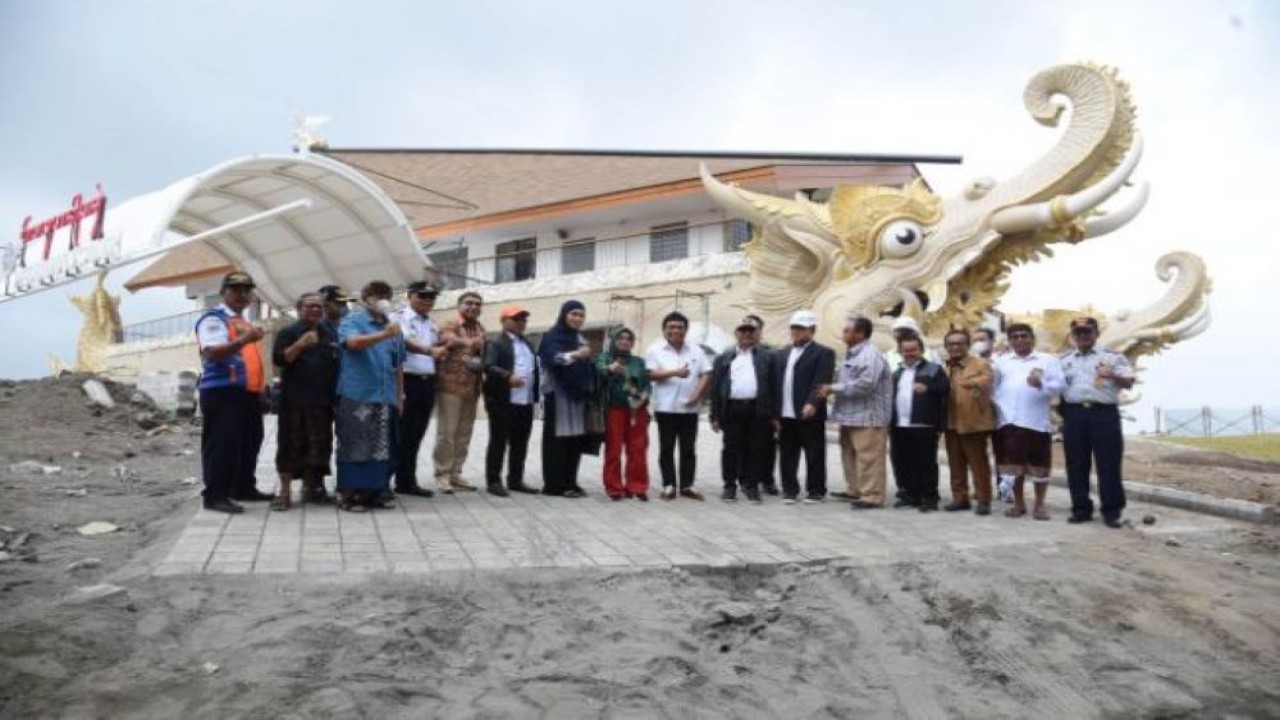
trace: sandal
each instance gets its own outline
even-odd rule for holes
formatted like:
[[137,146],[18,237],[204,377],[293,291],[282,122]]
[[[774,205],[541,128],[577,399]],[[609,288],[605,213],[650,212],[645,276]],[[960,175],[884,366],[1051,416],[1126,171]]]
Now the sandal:
[[286,495],[275,495],[271,501],[269,507],[271,511],[281,512],[290,510],[291,506],[290,496]]
[[1014,506],[1005,510],[1004,515],[1009,518],[1019,518],[1027,514],[1025,507],[1020,507]]
[[333,497],[329,495],[323,487],[317,487],[306,490],[305,498],[305,502],[317,504],[329,504],[333,503]]
[[1050,520],[1050,515],[1048,511],[1044,509],[1039,509],[1034,511],[1032,516],[1036,520],[1042,521],[1046,521]]

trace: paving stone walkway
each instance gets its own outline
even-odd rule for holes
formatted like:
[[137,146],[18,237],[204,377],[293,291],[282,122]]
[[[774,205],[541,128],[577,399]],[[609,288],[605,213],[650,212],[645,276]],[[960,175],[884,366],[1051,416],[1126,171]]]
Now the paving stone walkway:
[[[270,512],[264,503],[246,503],[247,513],[233,516],[198,510],[167,556],[152,571],[157,575],[218,574],[345,574],[373,572],[422,573],[525,567],[656,567],[769,563],[847,557],[876,562],[937,555],[940,550],[966,550],[1001,544],[1045,545],[1078,538],[1082,533],[1111,533],[1099,523],[1079,527],[1066,524],[1068,500],[1065,490],[1049,488],[1050,522],[1004,518],[998,503],[992,516],[890,509],[853,512],[845,502],[788,505],[768,496],[762,506],[719,501],[719,437],[704,424],[699,430],[697,486],[707,494],[707,501],[663,500],[610,502],[601,489],[601,459],[585,457],[579,478],[590,497],[576,500],[529,495],[496,498],[481,491],[431,498],[401,497],[395,509],[358,514],[341,512],[332,506],[295,505],[291,512]],[[1233,521],[1131,501],[1127,516],[1139,520],[1147,511],[1159,515],[1159,524],[1138,530],[1158,534],[1222,530],[1240,525]],[[270,416],[257,474],[262,492],[274,491],[275,419]],[[483,452],[488,438],[484,420],[477,423],[465,474],[470,481],[483,486]],[[828,445],[829,489],[843,489],[838,447]],[[532,485],[540,479],[539,426],[535,427],[527,473]],[[420,456],[420,477],[429,478],[433,426]],[[651,458],[654,485],[658,485],[655,458]],[[650,453],[656,456],[656,432]]]

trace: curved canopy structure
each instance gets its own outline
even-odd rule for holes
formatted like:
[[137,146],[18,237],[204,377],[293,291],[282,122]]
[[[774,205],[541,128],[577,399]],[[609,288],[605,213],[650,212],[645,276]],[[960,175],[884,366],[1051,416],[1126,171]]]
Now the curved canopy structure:
[[[281,156],[256,156],[229,161],[107,210],[102,240],[82,240],[78,247],[17,270],[5,298],[9,299],[70,281],[97,267],[116,266],[160,255],[187,243],[202,242],[235,267],[254,276],[260,297],[279,308],[292,305],[298,296],[330,283],[354,289],[373,279],[383,279],[397,287],[422,278],[427,261],[402,211],[380,188],[350,166],[319,156],[305,154]],[[128,289],[137,290],[150,284],[135,282]]]

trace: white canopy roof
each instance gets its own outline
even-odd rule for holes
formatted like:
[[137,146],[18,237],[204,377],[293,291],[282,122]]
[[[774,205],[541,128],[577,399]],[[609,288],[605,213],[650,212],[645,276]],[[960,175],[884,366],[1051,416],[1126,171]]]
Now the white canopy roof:
[[97,267],[116,266],[159,255],[192,241],[204,241],[232,264],[254,276],[262,299],[279,307],[291,306],[299,295],[333,283],[353,291],[372,279],[383,279],[397,287],[422,278],[428,263],[403,213],[383,191],[353,168],[321,156],[304,154],[281,156],[255,156],[230,161],[114,207],[107,205],[103,239],[91,242],[83,238],[79,249],[16,270],[5,300],[68,282]]

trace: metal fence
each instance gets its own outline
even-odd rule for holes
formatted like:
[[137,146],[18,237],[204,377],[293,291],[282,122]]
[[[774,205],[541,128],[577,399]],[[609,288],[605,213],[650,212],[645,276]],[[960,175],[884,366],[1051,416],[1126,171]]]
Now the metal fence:
[[192,333],[195,323],[206,310],[195,310],[179,314],[128,325],[123,328],[123,342],[127,343],[166,338]]
[[1175,436],[1192,436],[1197,437],[1230,436],[1272,433],[1280,432],[1280,408],[1257,405],[1244,408],[1218,408],[1207,406],[1196,408],[1155,408],[1155,433]]

